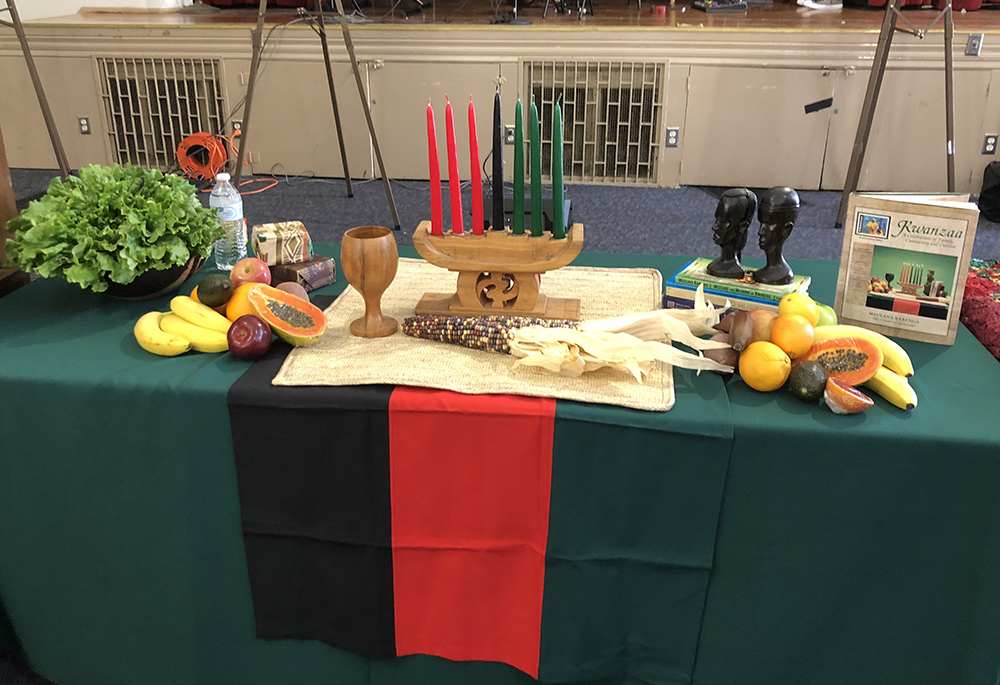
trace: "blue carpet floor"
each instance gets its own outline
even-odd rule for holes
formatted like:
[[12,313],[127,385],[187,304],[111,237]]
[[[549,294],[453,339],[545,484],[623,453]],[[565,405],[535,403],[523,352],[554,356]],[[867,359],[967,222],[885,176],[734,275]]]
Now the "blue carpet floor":
[[[571,220],[585,224],[585,249],[592,252],[717,255],[711,233],[718,189],[689,187],[670,189],[580,185],[567,187],[566,195],[572,202]],[[248,224],[298,219],[305,224],[315,242],[339,242],[345,230],[359,225],[393,225],[382,181],[354,181],[354,198],[347,198],[344,181],[333,179],[281,178],[276,187],[243,198]],[[840,259],[843,232],[833,227],[841,195],[834,191],[801,191],[801,214],[783,254],[789,258]],[[392,181],[391,186],[401,226],[397,239],[400,244],[408,244],[418,222],[429,217],[429,183],[418,181]],[[15,169],[11,171],[15,194],[21,203],[44,192],[55,171]],[[987,259],[1000,257],[1000,225],[980,219],[972,256]],[[467,183],[462,194],[467,226],[471,225],[471,195]],[[764,257],[752,236],[743,255],[748,259]],[[445,225],[449,225],[450,211],[446,187],[444,200]],[[260,187],[271,177],[259,177],[245,190]],[[208,203],[208,193],[203,193],[203,202]],[[750,229],[756,233],[756,223]]]

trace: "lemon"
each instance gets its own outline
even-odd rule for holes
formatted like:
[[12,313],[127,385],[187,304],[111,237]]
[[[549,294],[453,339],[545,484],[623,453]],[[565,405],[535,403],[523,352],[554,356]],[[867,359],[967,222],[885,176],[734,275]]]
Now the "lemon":
[[779,314],[783,316],[786,315],[799,315],[806,319],[812,326],[816,326],[819,322],[820,314],[819,306],[808,295],[797,292],[786,294],[779,302]]

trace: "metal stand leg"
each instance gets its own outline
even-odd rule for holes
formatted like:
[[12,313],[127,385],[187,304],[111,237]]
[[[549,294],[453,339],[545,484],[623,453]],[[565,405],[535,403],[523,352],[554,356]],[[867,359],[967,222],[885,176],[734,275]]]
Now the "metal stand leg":
[[368,99],[358,65],[352,41],[346,16],[344,12],[342,0],[335,0],[336,7],[338,12],[346,46],[357,83],[360,99],[362,103],[373,146],[393,220],[395,229],[400,231],[400,223],[394,202],[388,177],[386,173],[381,152],[372,118]]
[[322,0],[317,0],[315,5],[322,48],[332,104],[345,179],[348,197],[353,197],[353,192],[344,139],[330,60],[328,44],[322,9]]
[[0,13],[7,10],[12,18],[10,22],[0,20],[0,24],[14,29],[20,44],[48,132],[62,179],[69,177],[70,170],[66,154],[60,139],[53,116],[46,97],[16,8],[14,0],[7,0],[7,7],[0,9]]
[[888,0],[871,70],[858,128],[848,169],[836,222],[837,227],[842,227],[846,214],[849,195],[856,190],[870,133],[882,80],[897,19],[897,15],[893,9],[895,0]]
[[[336,7],[339,15],[345,43],[358,87],[359,93],[388,202],[396,231],[401,228],[388,177],[385,170],[384,164],[363,82],[358,65],[346,17],[341,0],[336,0]],[[249,81],[243,115],[243,127],[241,132],[238,156],[233,177],[236,184],[240,182],[242,167],[248,136],[249,122],[258,70],[261,58],[263,27],[266,11],[267,0],[260,0],[256,28],[253,34],[253,49]],[[352,198],[353,193],[332,72],[321,2],[317,2],[318,10],[317,15],[321,40],[341,154],[348,194]]]
[[954,96],[953,34],[954,30],[952,8],[950,0],[945,8],[944,42],[945,46],[945,96],[946,118],[947,154],[947,186],[949,192],[955,192],[955,161]]
[[953,45],[953,21],[951,0],[926,30],[915,29],[904,16],[904,21],[909,25],[909,29],[897,28],[897,20],[900,15],[895,0],[888,0],[884,20],[880,33],[853,149],[835,225],[838,229],[844,225],[850,195],[857,189],[881,85],[894,32],[898,30],[910,33],[922,39],[938,20],[944,17],[945,67],[945,83],[947,179],[948,192],[954,192],[955,186],[954,134]]
[[260,0],[257,19],[256,27],[252,35],[252,55],[248,86],[244,106],[242,126],[239,147],[233,177],[234,184],[238,190],[241,178],[243,162],[249,131],[250,118],[257,76],[261,57],[263,29],[266,11],[267,0]]

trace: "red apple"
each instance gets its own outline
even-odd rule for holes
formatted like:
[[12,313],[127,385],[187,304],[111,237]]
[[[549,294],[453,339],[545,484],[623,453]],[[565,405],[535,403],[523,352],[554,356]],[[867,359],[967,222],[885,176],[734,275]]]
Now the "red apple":
[[234,289],[244,283],[253,282],[271,285],[271,273],[269,267],[263,260],[253,257],[249,257],[238,261],[234,266],[230,274],[230,278],[234,285]]
[[253,360],[261,358],[268,350],[271,344],[273,336],[270,326],[261,318],[252,314],[247,314],[237,318],[230,326],[227,335],[229,350],[236,356],[242,359]]

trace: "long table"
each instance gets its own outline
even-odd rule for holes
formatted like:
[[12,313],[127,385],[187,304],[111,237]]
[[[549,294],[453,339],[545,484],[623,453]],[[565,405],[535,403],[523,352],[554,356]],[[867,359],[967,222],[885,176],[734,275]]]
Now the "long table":
[[[954,347],[904,342],[914,361],[920,406],[907,414],[881,401],[863,415],[843,418],[782,393],[758,394],[738,380],[676,370],[677,406],[662,414],[567,402],[557,403],[540,677],[542,682],[743,684],[948,683],[994,685],[1000,660],[1000,546],[996,494],[1000,489],[1000,438],[993,399],[1000,384],[1000,366],[962,326]],[[373,661],[316,641],[256,639],[226,396],[248,365],[227,354],[158,358],[141,351],[130,334],[139,314],[167,304],[118,302],[57,281],[38,281],[0,300],[0,383],[8,404],[0,419],[0,600],[27,660],[38,673],[64,685],[270,683],[528,683],[533,679],[505,664],[449,661],[425,655]],[[669,276],[687,262],[682,256],[582,254],[576,263],[599,266],[650,266]],[[833,301],[834,262],[792,262],[796,271],[813,275],[813,297]],[[592,565],[588,576],[568,573],[568,561]],[[338,255],[337,246],[319,245],[319,253]],[[338,294],[342,282],[323,291]]]

